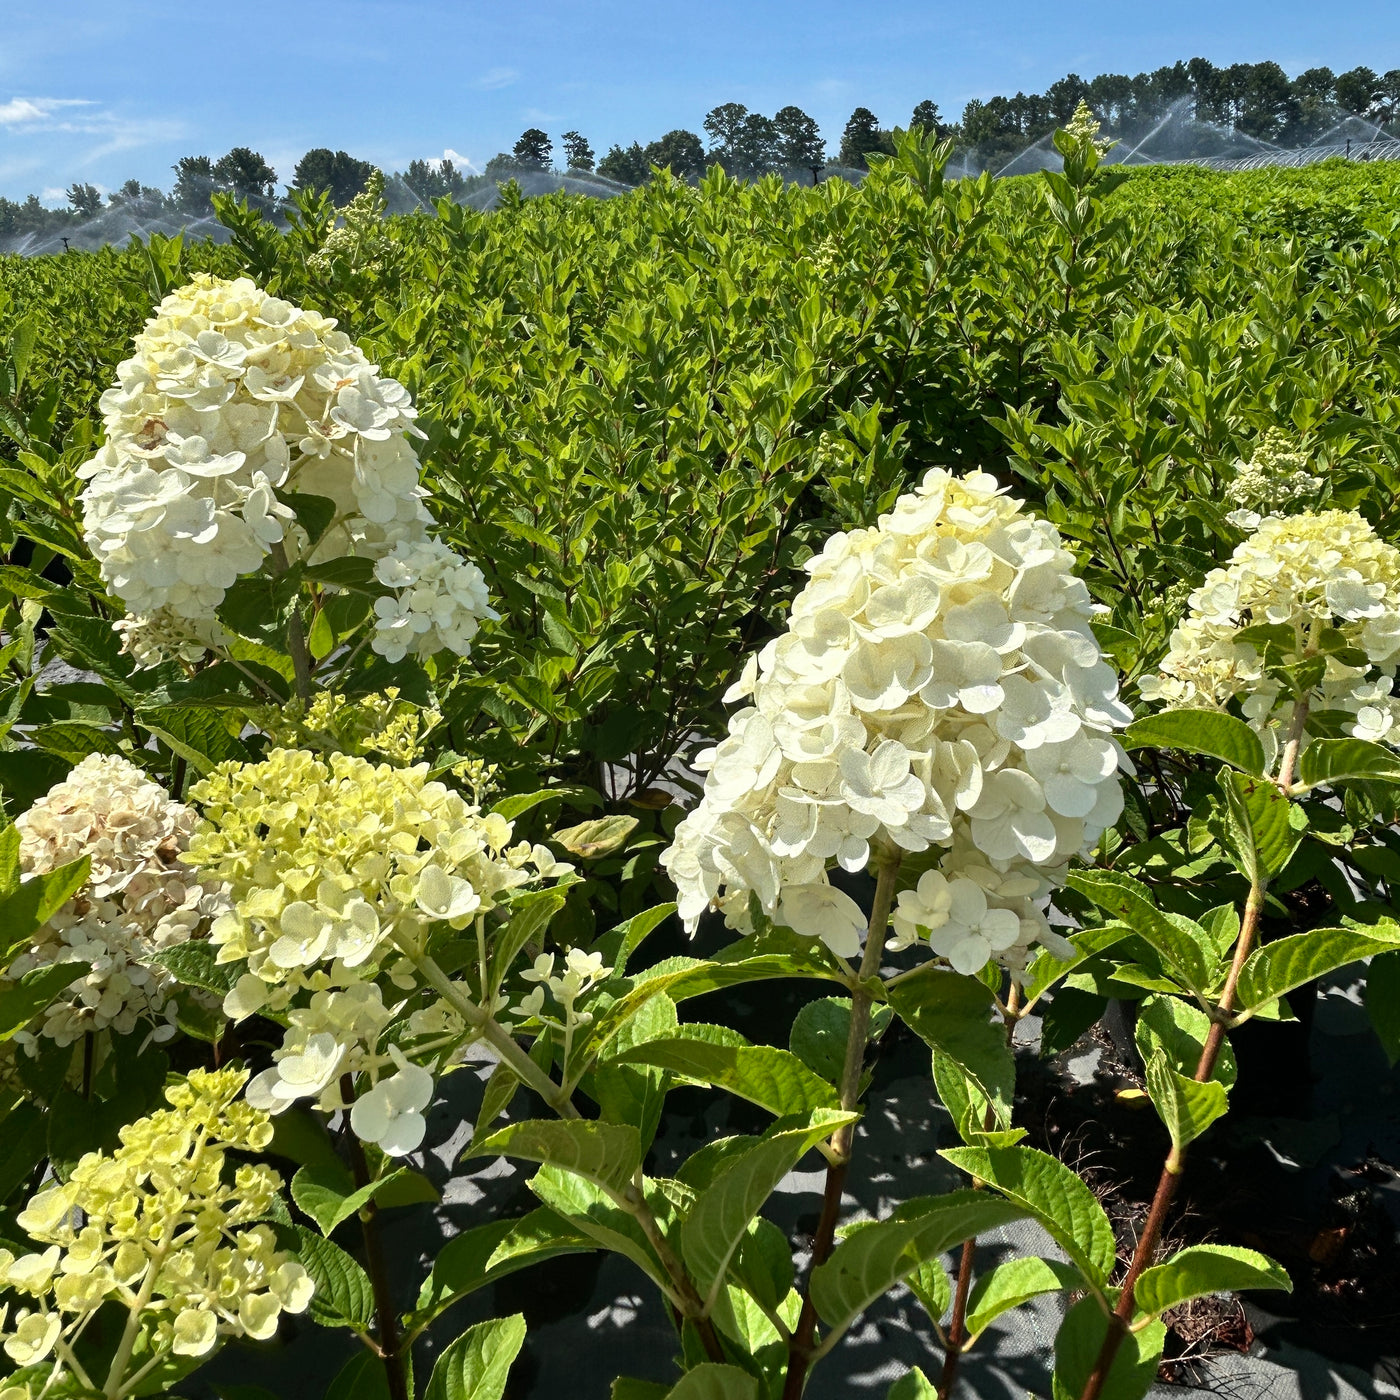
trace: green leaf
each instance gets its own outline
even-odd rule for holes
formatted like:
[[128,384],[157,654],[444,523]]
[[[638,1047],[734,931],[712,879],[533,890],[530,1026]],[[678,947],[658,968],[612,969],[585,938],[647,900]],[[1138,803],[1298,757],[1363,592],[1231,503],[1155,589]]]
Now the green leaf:
[[1374,742],[1353,738],[1315,739],[1299,754],[1297,780],[1308,786],[1331,786],[1354,781],[1376,781],[1400,784],[1400,757],[1394,750]]
[[1206,930],[1187,916],[1161,911],[1148,888],[1130,876],[1116,872],[1097,870],[1075,870],[1068,875],[1066,883],[1107,913],[1124,923],[1153,947],[1189,988],[1202,994],[1209,985],[1217,957],[1214,942]]
[[886,1400],[936,1400],[937,1391],[919,1367],[915,1366],[894,1382],[888,1390]]
[[294,1177],[290,1187],[293,1200],[301,1210],[315,1221],[322,1234],[329,1237],[336,1227],[398,1184],[403,1184],[413,1173],[405,1167],[357,1189],[348,1170],[341,1166],[338,1171],[325,1165],[301,1167]]
[[206,940],[193,940],[158,951],[151,959],[167,968],[182,984],[203,989],[222,996],[232,989],[242,972],[243,964],[220,964],[217,960],[217,949]]
[[295,1253],[316,1285],[309,1311],[313,1319],[325,1326],[346,1327],[359,1333],[366,1333],[373,1324],[374,1309],[372,1285],[363,1268],[346,1252],[306,1227],[294,1226],[297,1239]]
[[498,1061],[488,1080],[483,1096],[482,1104],[474,1128],[473,1143],[481,1139],[513,1101],[521,1082],[513,1070],[503,1061]]
[[725,1089],[764,1108],[779,1117],[809,1113],[818,1109],[835,1109],[839,1107],[836,1091],[788,1051],[762,1046],[716,1044],[687,1037],[652,1039],[615,1057],[618,1063],[649,1064]]
[[566,889],[546,888],[518,894],[507,905],[508,921],[504,928],[498,929],[492,950],[490,972],[493,985],[499,987],[522,948],[530,941],[541,937],[554,917],[564,906],[567,899]]
[[1252,884],[1265,885],[1287,866],[1306,829],[1307,818],[1303,808],[1283,794],[1272,781],[1222,769],[1217,782],[1224,798],[1223,819],[1219,835],[1241,871]]
[[620,1192],[627,1188],[641,1164],[641,1150],[638,1129],[629,1125],[573,1119],[569,1120],[529,1120],[507,1125],[479,1143],[473,1142],[463,1156],[506,1155],[554,1165],[593,1182],[609,1191]]
[[85,856],[48,872],[23,879],[12,891],[0,897],[0,938],[4,941],[1,955],[6,965],[16,951],[28,943],[32,934],[48,922],[62,906],[87,884],[90,871],[90,857]]
[[751,1222],[730,1262],[729,1275],[764,1307],[772,1311],[777,1311],[792,1292],[794,1280],[794,1267],[791,1246],[786,1234],[767,1219],[757,1215]]
[[539,790],[527,793],[509,795],[501,799],[492,809],[493,813],[512,821],[538,806],[551,801],[562,801],[575,808],[586,810],[604,805],[604,798],[592,788],[572,785]]
[[581,1177],[552,1166],[543,1166],[529,1182],[530,1189],[545,1205],[598,1245],[629,1258],[654,1281],[665,1286],[669,1281],[645,1234],[633,1215],[620,1206],[599,1187]]
[[[802,1006],[794,1019],[789,1039],[789,1049],[807,1066],[831,1084],[840,1084],[850,1028],[851,1002],[849,998],[830,997],[817,999]],[[892,1017],[891,1007],[876,1005],[872,1010],[868,1041],[879,1039]]]
[[[1053,1400],[1079,1400],[1098,1359],[1110,1321],[1096,1298],[1086,1297],[1069,1310],[1056,1337]],[[1101,1400],[1142,1400],[1155,1380],[1167,1329],[1155,1320],[1138,1332],[1128,1332],[1119,1348],[1101,1393]]]
[[27,973],[17,981],[0,984],[0,1042],[8,1041],[57,999],[73,982],[82,978],[88,969],[88,963],[63,962],[36,969]]
[[33,1103],[21,1102],[3,1118],[3,1137],[0,1141],[0,1201],[7,1200],[20,1185],[28,1181],[35,1168],[46,1154],[47,1137],[45,1111]]
[[504,1392],[510,1368],[525,1340],[526,1328],[523,1315],[515,1314],[505,1318],[489,1320],[472,1326],[442,1353],[434,1367],[425,1395],[425,1400],[499,1400]]
[[1257,948],[1246,961],[1238,982],[1236,1004],[1240,1013],[1250,1012],[1315,979],[1359,959],[1396,950],[1396,943],[1346,928],[1324,928],[1287,936]]
[[952,1116],[959,1135],[966,1144],[978,1146],[1009,1146],[1024,1135],[1024,1130],[1012,1129],[1010,1119],[1010,1105],[1004,1101],[989,1101],[979,1087],[954,1060],[936,1048],[932,1052],[933,1076],[940,1100]]
[[667,1400],[759,1400],[759,1381],[755,1376],[735,1366],[712,1362],[703,1362],[688,1371],[668,1393]]
[[594,819],[554,832],[550,838],[581,859],[596,859],[613,853],[621,848],[638,824],[638,818],[624,815],[613,815]]
[[1365,999],[1371,1022],[1392,1066],[1400,1059],[1400,950],[1375,956],[1369,965]]
[[931,1047],[949,1057],[971,1081],[985,1100],[998,1106],[998,1114],[1010,1103],[1014,1094],[1014,1061],[1002,1027],[991,1021],[992,992],[977,980],[949,971],[928,967],[888,988],[889,1001],[896,1014]]
[[328,585],[345,590],[362,593],[375,597],[382,596],[388,591],[375,577],[373,560],[344,556],[305,567],[303,577],[309,582],[320,585]]
[[778,1184],[808,1151],[839,1128],[856,1120],[855,1114],[819,1109],[803,1123],[781,1128],[776,1124],[749,1150],[719,1172],[696,1199],[681,1231],[682,1253],[702,1296],[711,1301],[718,1292],[733,1254],[743,1240],[750,1222]]
[[562,1254],[596,1250],[597,1242],[561,1218],[554,1211],[542,1206],[517,1219],[497,1220],[456,1234],[439,1250],[420,1292],[411,1322],[415,1325],[431,1319],[457,1300],[517,1270]]
[[273,1138],[267,1149],[270,1154],[280,1156],[299,1165],[308,1165],[333,1169],[342,1165],[323,1119],[308,1109],[293,1106],[272,1117]]
[[1000,1315],[1035,1297],[1048,1293],[1076,1289],[1082,1285],[1078,1270],[1060,1262],[1034,1257],[1021,1257],[998,1265],[979,1277],[969,1297],[966,1320],[969,1336],[974,1339]]
[[863,1226],[844,1238],[827,1261],[812,1271],[809,1294],[819,1316],[835,1331],[844,1330],[863,1310],[928,1260],[971,1237],[1022,1217],[1026,1212],[1022,1207],[986,1192],[966,1191],[906,1203],[893,1217]]
[[1141,1312],[1156,1316],[1190,1299],[1216,1293],[1258,1289],[1292,1291],[1291,1279],[1283,1268],[1263,1254],[1246,1248],[1207,1244],[1185,1247],[1164,1263],[1145,1269],[1138,1279],[1134,1293],[1134,1302]]
[[611,965],[618,976],[624,975],[631,957],[646,937],[676,912],[675,902],[668,902],[644,910],[611,930],[598,941],[596,948],[602,955],[606,964]]
[[1246,773],[1260,775],[1264,773],[1265,757],[1260,737],[1245,722],[1226,713],[1210,710],[1183,709],[1166,711],[1147,716],[1132,723],[1122,737],[1123,746],[1128,749],[1148,747],[1201,754],[1218,759]]
[[998,1148],[964,1148],[944,1150],[940,1155],[995,1188],[1036,1218],[1094,1286],[1103,1288],[1116,1260],[1116,1241],[1110,1221],[1089,1187],[1078,1175],[1052,1157],[1033,1148],[1018,1145]]
[[[384,1364],[379,1358],[367,1350],[361,1349],[338,1372],[325,1392],[322,1400],[391,1400]],[[227,1396],[220,1391],[221,1400],[238,1400],[233,1396]]]
[[[1210,1027],[1209,1018],[1197,1007],[1177,997],[1153,995],[1140,1002],[1134,1033],[1136,1043],[1145,1065],[1158,1052],[1164,1053],[1169,1066],[1182,1075],[1194,1076]],[[1235,1058],[1227,1040],[1222,1040],[1212,1075],[1227,1089],[1234,1084],[1237,1073]]]
[[1176,1153],[1207,1130],[1211,1124],[1228,1111],[1228,1096],[1224,1084],[1214,1080],[1199,1082],[1174,1070],[1163,1051],[1159,1050],[1147,1061],[1145,1078],[1148,1092],[1159,1116],[1167,1127]]
[[310,541],[305,552],[309,554],[336,516],[338,508],[331,498],[315,495],[282,491],[278,495],[279,500],[294,511],[297,523],[306,531]]
[[226,711],[197,709],[189,706],[171,706],[140,711],[139,720],[178,756],[184,759],[201,774],[207,774],[220,763],[227,761],[248,762],[251,756],[243,743],[230,732],[224,718]]

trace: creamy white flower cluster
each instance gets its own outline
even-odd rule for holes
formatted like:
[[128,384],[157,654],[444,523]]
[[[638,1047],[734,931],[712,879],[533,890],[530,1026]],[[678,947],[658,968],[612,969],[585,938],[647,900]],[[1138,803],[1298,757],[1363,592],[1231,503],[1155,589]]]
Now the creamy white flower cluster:
[[183,859],[230,889],[231,909],[212,926],[221,964],[248,963],[223,1006],[235,1021],[261,1011],[288,1026],[273,1066],[249,1083],[249,1102],[274,1114],[301,1099],[313,1099],[326,1111],[342,1107],[341,1076],[368,1074],[373,1086],[357,1100],[351,1126],[392,1153],[410,1152],[421,1142],[429,1072],[403,1061],[398,1045],[385,1045],[385,1031],[413,1000],[408,1022],[415,1057],[433,1060],[441,1050],[460,1051],[469,1030],[449,1006],[424,998],[413,955],[424,951],[434,924],[461,929],[491,913],[505,893],[538,877],[526,866],[539,864],[529,844],[510,845],[512,826],[499,815],[483,815],[456,792],[427,777],[427,764],[399,767],[341,753],[322,760],[305,751],[276,750],[260,764],[225,764],[192,790],[206,814]]
[[1291,699],[1279,678],[1266,674],[1264,650],[1239,636],[1250,627],[1266,625],[1291,631],[1293,641],[1280,660],[1286,665],[1318,651],[1325,629],[1336,629],[1353,656],[1353,665],[1334,652],[1327,655],[1324,676],[1309,698],[1311,709],[1348,711],[1345,731],[1368,740],[1400,745],[1400,699],[1392,694],[1400,650],[1400,551],[1377,537],[1369,524],[1355,512],[1333,511],[1269,517],[1236,548],[1228,565],[1212,570],[1188,599],[1190,612],[1176,628],[1158,674],[1140,680],[1142,698],[1175,708],[1215,708],[1238,699],[1245,719],[1260,733],[1271,762],[1277,753],[1281,729],[1291,713]]
[[[308,556],[314,563],[347,555],[378,559],[400,543],[423,544],[431,523],[411,436],[422,436],[408,390],[379,370],[331,319],[264,293],[248,278],[227,281],[199,273],[192,283],[168,295],[135,341],[133,355],[118,366],[118,381],[101,399],[107,441],[82,469],[85,537],[109,585],[136,617],[135,633],[147,657],[159,655],[169,630],[183,623],[207,624],[235,579],[257,570],[274,546],[282,545],[290,559],[306,555],[308,537],[278,493],[293,492],[329,498],[337,513]],[[466,616],[476,599],[456,589],[455,611],[431,639],[464,646],[479,612]],[[175,653],[202,639],[180,636]]]
[[[67,1393],[74,1378],[86,1393],[128,1394],[141,1375],[169,1355],[206,1356],[223,1336],[273,1337],[281,1314],[304,1312],[315,1288],[302,1265],[277,1248],[273,1229],[263,1222],[282,1183],[277,1173],[265,1164],[227,1163],[226,1151],[262,1152],[273,1137],[268,1118],[236,1099],[247,1075],[239,1070],[197,1071],[164,1091],[171,1106],[122,1128],[115,1154],[87,1153],[67,1178],[32,1197],[15,1222],[42,1248],[20,1256],[0,1248],[0,1282],[25,1299],[13,1316],[0,1321],[4,1350],[17,1366],[49,1365],[42,1392]],[[87,1377],[72,1347],[98,1309],[106,1305],[130,1312],[139,1344],[113,1359],[116,1375]]]
[[409,652],[425,657],[446,649],[465,656],[482,619],[496,620],[500,616],[489,605],[485,580],[479,568],[438,540],[428,539],[414,543],[401,542],[375,565],[375,578],[395,593],[375,601],[376,627],[372,648],[391,662],[398,662]]
[[830,862],[852,872],[868,865],[874,844],[913,853],[944,849],[925,883],[902,899],[895,927],[901,945],[922,934],[961,971],[974,971],[992,957],[1018,968],[1031,941],[1053,939],[1038,904],[1062,878],[1068,860],[1090,848],[1122,810],[1117,768],[1126,760],[1111,734],[1131,718],[1088,623],[1094,608],[1053,525],[1028,514],[986,473],[958,477],[936,468],[872,528],[834,535],[806,567],[812,578],[793,603],[788,630],[752,658],[728,698],[751,697],[751,704],[731,718],[728,737],[699,761],[707,772],[703,801],[682,821],[664,861],[679,891],[681,915],[689,928],[716,902],[733,926],[745,929],[750,892],[776,921],[850,956],[860,947],[865,920],[855,902],[827,882]]
[[1307,472],[1308,458],[1282,430],[1274,428],[1265,431],[1248,462],[1238,460],[1234,477],[1225,490],[1226,501],[1237,508],[1226,514],[1226,521],[1240,529],[1256,530],[1265,514],[1278,515],[1288,513],[1290,508],[1315,503],[1325,484],[1324,480]]
[[179,998],[199,1000],[202,994],[177,986],[174,976],[152,959],[157,952],[193,938],[226,906],[218,882],[201,879],[180,862],[197,817],[122,756],[90,755],[18,819],[21,870],[37,876],[87,855],[91,862],[90,881],[51,918],[6,970],[5,979],[16,979],[33,970],[58,963],[73,964],[74,982],[17,1040],[33,1053],[38,1035],[68,1046],[89,1031],[131,1032],[141,1020],[153,1023],[155,1040],[174,1035]]

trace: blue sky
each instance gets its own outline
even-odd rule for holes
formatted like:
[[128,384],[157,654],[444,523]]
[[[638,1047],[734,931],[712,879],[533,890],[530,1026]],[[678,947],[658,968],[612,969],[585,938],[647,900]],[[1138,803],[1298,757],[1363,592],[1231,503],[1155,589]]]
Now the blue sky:
[[730,99],[766,113],[793,102],[815,116],[833,147],[853,106],[866,104],[887,124],[904,124],[915,102],[929,96],[951,117],[971,98],[1042,88],[1066,72],[1138,71],[1199,54],[1218,64],[1273,58],[1291,73],[1322,63],[1340,71],[1362,62],[1380,71],[1400,66],[1400,7],[1391,0],[1352,0],[1344,21],[1316,0],[1195,0],[1191,3],[1088,3],[1084,0],[932,0],[858,4],[826,0],[703,0],[699,3],[542,0],[335,0],[157,3],[153,0],[6,0],[0,47],[0,193],[13,198],[37,191],[54,204],[74,179],[111,189],[130,177],[168,188],[172,163],[183,154],[219,155],[235,144],[252,145],[287,179],[299,154],[314,146],[342,147],[387,169],[451,153],[480,167],[528,126],[583,132],[600,156],[613,142],[648,141],[677,126],[699,131],[706,110]]

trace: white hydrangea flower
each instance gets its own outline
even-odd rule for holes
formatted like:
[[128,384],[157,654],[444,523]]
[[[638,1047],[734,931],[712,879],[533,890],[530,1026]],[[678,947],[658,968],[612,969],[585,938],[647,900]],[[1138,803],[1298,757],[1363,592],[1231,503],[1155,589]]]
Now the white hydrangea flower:
[[[847,956],[859,950],[865,922],[854,902],[827,883],[830,862],[852,871],[866,868],[873,848],[942,852],[894,917],[896,946],[924,938],[961,970],[974,971],[992,957],[1019,969],[1032,942],[1053,939],[1039,910],[1071,858],[1088,851],[1122,810],[1118,768],[1128,762],[1112,733],[1131,719],[1088,622],[1095,608],[1053,526],[1028,514],[984,472],[960,478],[936,468],[871,529],[837,534],[807,566],[811,579],[793,603],[788,630],[749,660],[726,698],[749,702],[731,719],[728,738],[696,760],[706,777],[704,798],[680,825],[663,861],[677,887],[680,916],[691,930],[708,907],[720,907],[733,927],[746,928],[750,892],[769,916]],[[953,884],[961,891],[956,923],[942,899]]]
[[[374,366],[332,319],[267,295],[246,277],[228,281],[199,273],[190,284],[166,296],[135,341],[132,356],[117,367],[117,384],[101,396],[107,443],[77,474],[89,483],[82,494],[85,537],[107,583],[132,614],[120,627],[128,649],[143,666],[173,656],[194,660],[218,639],[208,634],[215,611],[236,579],[257,570],[274,545],[313,563],[346,556],[380,559],[402,545],[428,551],[417,566],[416,591],[427,594],[408,609],[411,648],[418,655],[446,646],[464,655],[480,618],[493,617],[479,571],[427,537],[431,523],[412,437],[422,437],[408,390]],[[327,497],[336,513],[315,546],[278,492]]]
[[1343,711],[1353,717],[1343,728],[1358,737],[1396,745],[1400,700],[1392,692],[1400,648],[1400,550],[1379,539],[1366,521],[1354,512],[1333,511],[1268,517],[1235,549],[1228,565],[1212,570],[1188,599],[1189,613],[1175,629],[1158,674],[1139,681],[1142,697],[1170,708],[1218,708],[1238,700],[1242,714],[1263,739],[1267,757],[1273,762],[1292,709],[1291,697],[1264,670],[1264,659],[1253,644],[1238,637],[1248,627],[1266,623],[1293,631],[1292,659],[1316,649],[1324,629],[1334,629],[1353,653],[1352,665],[1329,653],[1321,680],[1309,696],[1311,709]]
[[152,1024],[156,1039],[168,1039],[175,1031],[178,998],[204,1002],[204,996],[183,987],[153,956],[204,931],[226,905],[221,882],[196,875],[180,862],[198,818],[124,757],[91,754],[18,819],[21,870],[40,875],[87,855],[91,863],[90,881],[55,913],[13,960],[1,980],[17,979],[36,969],[60,963],[73,965],[74,981],[17,1040],[32,1051],[36,1035],[69,1045],[90,1031],[132,1032],[141,1020]]
[[431,1100],[434,1080],[427,1071],[407,1061],[396,1045],[390,1045],[389,1050],[397,1069],[396,1073],[380,1081],[355,1101],[351,1111],[351,1126],[356,1135],[365,1141],[375,1142],[388,1156],[404,1156],[416,1150],[422,1143],[426,1130],[423,1112]]
[[430,539],[411,543],[401,541],[375,565],[375,577],[395,594],[375,600],[376,628],[371,644],[373,650],[394,663],[409,653],[425,656],[446,649],[465,656],[482,619],[496,620],[499,616],[489,605],[484,577],[479,569],[439,541]]

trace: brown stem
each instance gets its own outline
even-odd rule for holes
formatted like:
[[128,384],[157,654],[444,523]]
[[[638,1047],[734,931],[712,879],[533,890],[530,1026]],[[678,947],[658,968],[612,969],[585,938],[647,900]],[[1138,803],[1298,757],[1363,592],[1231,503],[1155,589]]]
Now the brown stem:
[[[1148,1216],[1131,1259],[1109,1327],[1094,1367],[1087,1380],[1080,1400],[1099,1400],[1118,1350],[1126,1337],[1135,1307],[1135,1285],[1142,1271],[1152,1263],[1185,1164],[1185,1147],[1174,1145],[1162,1172]],[[1212,1075],[1224,1041],[1240,975],[1253,946],[1265,900],[1267,880],[1255,881],[1246,903],[1234,955],[1193,1078],[1205,1083]],[[1291,786],[1310,704],[1303,698],[1295,703],[1276,781],[1284,792]]]
[[[976,1241],[974,1236],[964,1242],[960,1257],[946,1346],[944,1363],[937,1390],[938,1400],[948,1400],[955,1383],[967,1337],[966,1314],[974,1268]],[[1012,980],[1005,1005],[1006,1016],[1004,1024],[1008,1049],[1012,1045],[1016,1026],[1021,1018],[1020,1001],[1021,986]],[[984,1131],[991,1131],[995,1125],[994,1107],[989,1103],[984,1113],[983,1124]],[[984,1183],[974,1182],[975,1189],[981,1189]]]
[[[378,1352],[385,1370],[390,1400],[413,1400],[408,1384],[397,1320],[397,1314],[389,1284],[377,1221],[377,1207],[372,1200],[360,1211],[367,1268],[374,1298]],[[348,1124],[349,1105],[355,1100],[353,1077],[347,1073],[341,1077],[341,1093],[346,1105],[345,1135],[356,1189],[367,1186],[371,1179],[362,1144]]]
[[[838,1129],[831,1140],[822,1209],[813,1243],[812,1258],[802,1308],[789,1345],[789,1360],[782,1400],[800,1400],[812,1358],[817,1313],[810,1297],[810,1273],[831,1255],[854,1138],[853,1123]],[[858,1102],[868,1036],[872,999],[866,984],[878,975],[901,856],[897,852],[881,861],[877,874],[877,883],[859,974],[859,985],[853,989],[850,1024],[840,1087],[840,1107],[850,1113]]]

